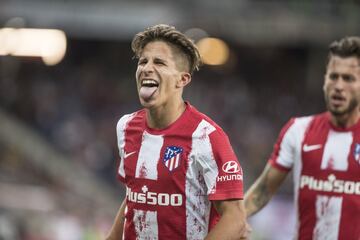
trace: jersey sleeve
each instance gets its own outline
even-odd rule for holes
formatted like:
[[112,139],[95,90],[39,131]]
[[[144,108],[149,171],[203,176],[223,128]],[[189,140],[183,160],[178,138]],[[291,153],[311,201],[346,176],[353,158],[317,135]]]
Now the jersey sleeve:
[[125,179],[124,160],[124,152],[125,140],[126,132],[125,132],[127,124],[132,118],[133,116],[133,114],[127,114],[120,118],[120,120],[118,122],[116,127],[117,141],[119,152],[119,156],[120,158],[118,166],[117,177],[121,182],[125,183]]
[[207,188],[207,192],[209,200],[243,199],[243,172],[235,154],[230,144],[230,142],[226,134],[220,129],[214,127],[208,136],[208,142],[209,146],[199,159],[204,178]]
[[274,146],[273,151],[268,161],[272,166],[280,170],[285,171],[290,171],[294,163],[295,156],[296,132],[295,118],[291,118],[283,127]]

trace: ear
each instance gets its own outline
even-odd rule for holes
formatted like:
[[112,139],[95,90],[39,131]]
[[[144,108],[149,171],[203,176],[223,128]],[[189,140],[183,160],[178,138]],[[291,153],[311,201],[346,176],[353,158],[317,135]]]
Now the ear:
[[176,86],[178,88],[182,88],[189,84],[191,81],[191,74],[186,72],[184,72],[181,74],[181,78],[177,81]]

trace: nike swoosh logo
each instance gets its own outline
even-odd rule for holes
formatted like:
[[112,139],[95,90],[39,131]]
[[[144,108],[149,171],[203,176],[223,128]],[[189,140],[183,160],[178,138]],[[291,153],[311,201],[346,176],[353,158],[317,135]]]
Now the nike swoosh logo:
[[306,152],[312,151],[315,150],[319,149],[323,146],[321,144],[313,145],[309,145],[305,144],[303,147],[303,151]]
[[135,151],[128,153],[124,152],[124,159],[134,154],[135,153],[137,152]]

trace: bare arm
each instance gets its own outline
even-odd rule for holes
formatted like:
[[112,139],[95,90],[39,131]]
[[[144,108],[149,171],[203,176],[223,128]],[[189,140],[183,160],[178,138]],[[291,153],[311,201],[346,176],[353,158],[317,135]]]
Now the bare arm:
[[245,196],[245,206],[248,217],[253,215],[264,207],[269,201],[274,194],[278,189],[285,179],[288,173],[289,172],[279,170],[273,167],[268,163],[264,170],[260,176],[247,192]]
[[125,215],[126,199],[124,199],[120,207],[116,216],[112,227],[110,231],[110,232],[106,238],[106,240],[122,240],[123,230],[124,223],[125,219]]
[[223,201],[213,201],[215,208],[221,216],[220,220],[215,226],[209,233],[205,239],[206,240],[216,240],[220,239],[224,240],[241,239],[246,239],[249,233],[248,225],[246,223],[246,214],[243,202],[242,200],[227,200]]

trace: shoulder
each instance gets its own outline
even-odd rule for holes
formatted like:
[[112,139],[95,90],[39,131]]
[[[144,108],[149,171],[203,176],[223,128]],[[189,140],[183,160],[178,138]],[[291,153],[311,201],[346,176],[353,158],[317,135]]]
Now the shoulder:
[[322,113],[311,115],[306,116],[298,117],[291,118],[287,124],[293,129],[296,130],[308,129],[315,126],[316,127],[318,127],[324,124],[327,124],[329,120],[329,116],[327,112],[323,112],[325,113]]
[[317,114],[315,115],[310,115],[306,116],[294,117],[290,118],[287,123],[283,126],[282,131],[283,132],[293,131],[302,130],[308,128],[315,120],[322,119],[322,114]]
[[128,123],[134,119],[139,118],[144,118],[145,114],[145,110],[143,109],[132,113],[123,115],[118,121],[117,124],[116,128],[118,132],[119,131],[124,130],[128,124]]
[[196,129],[194,133],[198,132],[196,133],[202,134],[207,133],[207,135],[226,135],[222,128],[214,121],[208,116],[205,114],[199,111],[194,107],[190,105],[191,109],[191,117],[195,122],[197,125]]
[[323,124],[328,122],[328,118],[326,113],[321,113],[319,114],[311,115],[291,118],[283,127],[280,132],[278,139],[279,142],[298,143],[302,142],[301,141],[308,132],[315,128],[320,128],[323,126],[327,126]]

